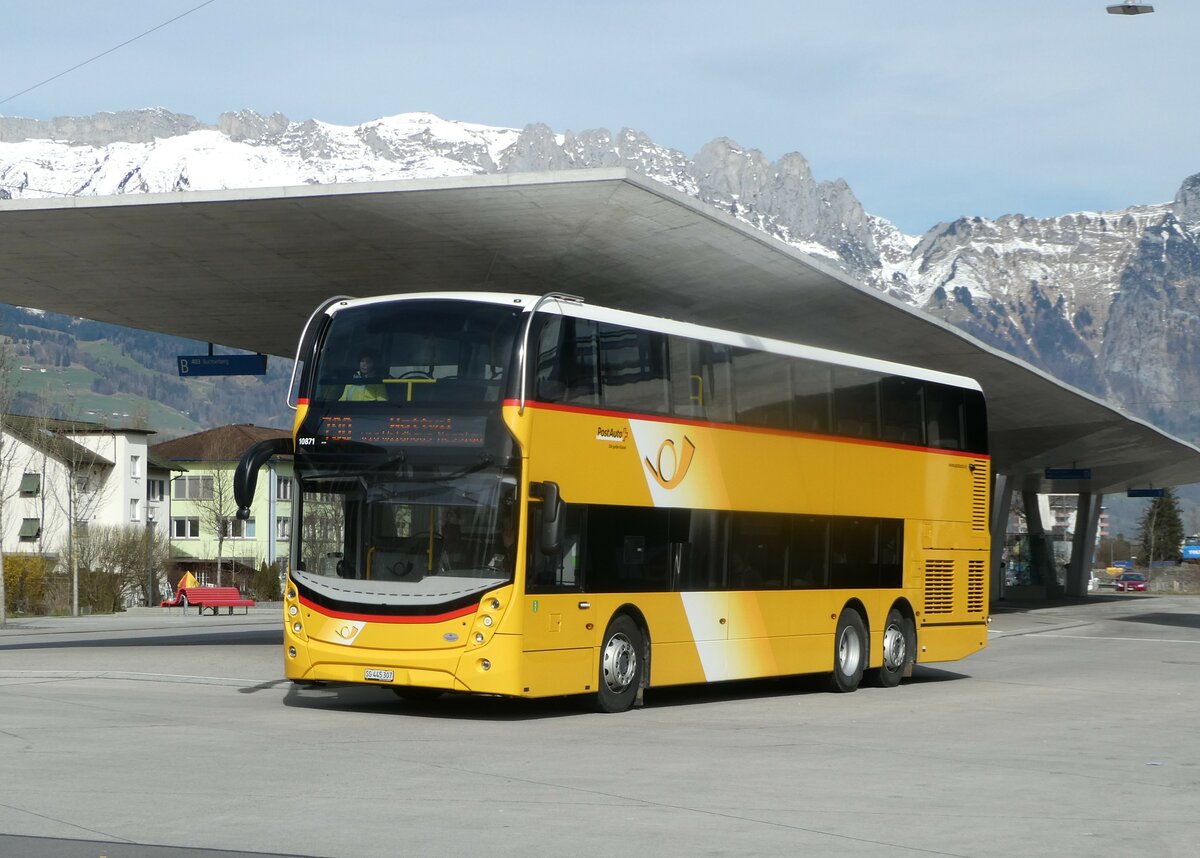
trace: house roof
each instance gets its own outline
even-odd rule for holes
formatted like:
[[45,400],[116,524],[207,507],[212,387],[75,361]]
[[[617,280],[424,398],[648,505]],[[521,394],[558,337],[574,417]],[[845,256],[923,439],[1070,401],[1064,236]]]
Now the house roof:
[[170,464],[165,466],[178,471],[180,462],[229,462],[238,460],[248,447],[262,440],[291,437],[291,431],[248,424],[232,424],[196,433],[153,445],[150,449],[150,456]]
[[82,424],[77,421],[66,421],[20,415],[8,414],[3,417],[4,430],[35,449],[67,465],[75,467],[113,466],[113,462],[102,455],[70,439],[65,433],[80,433],[80,426],[87,426],[93,429],[102,429],[98,424]]

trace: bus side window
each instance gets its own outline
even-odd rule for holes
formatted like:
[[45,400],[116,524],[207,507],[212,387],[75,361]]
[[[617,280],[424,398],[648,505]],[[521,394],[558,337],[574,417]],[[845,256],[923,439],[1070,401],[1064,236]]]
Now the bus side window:
[[604,406],[612,410],[657,414],[668,414],[668,381],[666,375],[665,337],[661,334],[604,323],[599,324],[600,363]]
[[582,542],[586,507],[564,503],[562,513],[565,517],[563,540],[560,551],[552,555],[543,554],[536,542],[537,536],[541,528],[542,507],[541,503],[530,503],[529,508],[529,536],[526,589],[529,593],[565,591],[578,591],[581,582]]
[[798,515],[793,518],[789,556],[789,572],[788,583],[790,587],[798,589],[820,589],[828,586],[828,519],[824,517]]
[[792,418],[792,428],[798,431],[823,434],[829,433],[831,399],[830,395],[831,383],[831,369],[828,365],[801,359],[792,359],[791,368],[792,402],[791,412]]
[[597,346],[597,323],[589,320],[553,316],[547,318],[540,333],[535,372],[535,398],[544,401],[560,401],[573,404],[592,406],[599,405]]
[[708,591],[722,589],[724,585],[724,521],[728,514],[712,510],[673,510],[670,539],[677,544],[680,552],[680,574],[677,588],[683,591]]
[[773,428],[789,428],[790,422],[789,359],[780,355],[743,348],[733,348],[732,352],[733,390],[736,403],[736,419],[739,424]]
[[666,590],[670,584],[670,546],[668,540],[669,511],[664,509],[599,505],[592,505],[588,508],[586,537],[585,588],[588,592],[640,592]]
[[925,430],[927,446],[938,449],[964,450],[963,392],[958,389],[935,383],[925,383]]
[[895,376],[883,378],[880,387],[880,412],[882,435],[882,440],[911,445],[923,445],[922,406],[922,395],[923,383],[916,380]]
[[730,349],[727,345],[710,343],[672,336],[669,340],[670,378],[672,413],[678,416],[698,418],[719,422],[733,422],[732,380]]
[[756,513],[734,513],[731,518],[727,578],[729,588],[739,590],[774,589],[783,587],[788,560],[790,516],[778,514]]
[[877,373],[851,367],[836,367],[834,374],[834,431],[836,435],[867,439],[877,439],[879,435],[878,420],[879,416],[878,401],[879,377]]

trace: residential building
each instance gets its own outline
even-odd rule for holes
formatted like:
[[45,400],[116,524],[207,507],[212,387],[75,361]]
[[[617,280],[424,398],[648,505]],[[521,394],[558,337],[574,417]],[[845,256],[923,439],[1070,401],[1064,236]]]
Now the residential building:
[[159,537],[166,537],[166,522],[154,519],[156,507],[147,494],[152,467],[147,438],[154,432],[143,428],[105,426],[98,423],[47,419],[16,415],[0,415],[0,549],[7,553],[36,553],[53,557],[65,555],[69,547],[70,521],[75,520],[77,534],[93,526],[148,525],[159,530]]
[[291,437],[290,431],[243,424],[220,427],[154,445],[150,450],[151,457],[180,473],[170,478],[167,500],[173,581],[187,570],[203,583],[219,584],[241,583],[264,562],[285,568],[291,531],[292,465],[291,457],[276,457],[267,462],[259,476],[250,518],[244,522],[237,518],[233,490],[233,472],[243,452],[260,440]]

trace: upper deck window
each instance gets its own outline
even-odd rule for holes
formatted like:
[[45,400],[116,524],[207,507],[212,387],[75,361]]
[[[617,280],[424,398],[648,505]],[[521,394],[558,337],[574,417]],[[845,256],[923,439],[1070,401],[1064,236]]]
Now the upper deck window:
[[507,393],[515,342],[520,324],[519,308],[458,300],[416,300],[358,306],[334,314],[319,350],[311,398],[317,401],[376,401],[396,404],[417,403],[460,404],[500,403]]

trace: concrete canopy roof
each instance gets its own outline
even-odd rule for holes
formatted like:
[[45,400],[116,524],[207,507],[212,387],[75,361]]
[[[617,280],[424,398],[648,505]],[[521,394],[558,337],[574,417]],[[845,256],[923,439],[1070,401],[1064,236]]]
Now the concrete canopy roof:
[[[1013,476],[1015,488],[1045,491],[1123,492],[1128,488],[1200,482],[1200,450],[912,308],[855,282],[832,265],[812,258],[694,199],[623,168],[393,182],[132,196],[0,202],[0,297],[10,303],[289,357],[306,318],[317,304],[336,294],[360,296],[427,290],[565,291],[605,305],[945,370],[977,378],[987,395],[995,470]],[[1089,482],[1051,483],[1043,478],[1045,467],[1091,468]]]

